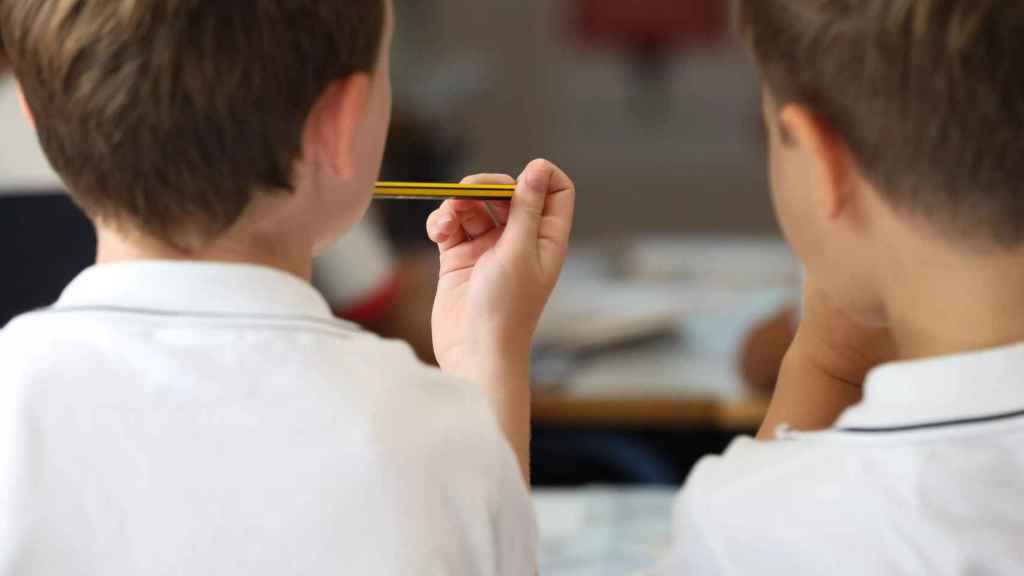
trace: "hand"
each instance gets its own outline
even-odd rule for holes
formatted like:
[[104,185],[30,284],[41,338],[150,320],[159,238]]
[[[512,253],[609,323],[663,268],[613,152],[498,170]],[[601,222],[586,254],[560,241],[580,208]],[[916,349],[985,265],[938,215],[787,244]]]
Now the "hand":
[[[530,401],[529,350],[539,317],[559,275],[566,256],[575,202],[575,186],[565,173],[547,161],[538,160],[529,164],[519,179],[511,204],[456,200],[447,201],[427,219],[428,234],[440,248],[440,275],[432,316],[432,329],[435,353],[442,370],[480,385],[492,405],[500,427],[517,457],[524,480],[529,484]],[[517,182],[508,176],[478,175],[463,180],[472,184],[509,184]]]
[[[432,316],[434,349],[441,368],[467,378],[477,378],[482,366],[496,362],[527,362],[532,338],[542,310],[556,283],[566,256],[575,202],[575,186],[565,173],[549,162],[537,160],[528,165],[520,177],[511,203],[490,203],[491,214],[481,201],[449,200],[430,216],[427,223],[428,235],[440,248],[440,276]],[[512,177],[497,175],[476,175],[462,181],[469,184],[514,184]]]
[[758,436],[763,439],[773,438],[776,426],[784,423],[801,430],[813,430],[825,428],[833,424],[842,411],[861,400],[864,380],[870,369],[898,358],[891,331],[885,326],[871,326],[863,324],[832,303],[811,278],[807,280],[804,290],[804,313],[794,340],[784,359],[778,384],[767,416]]

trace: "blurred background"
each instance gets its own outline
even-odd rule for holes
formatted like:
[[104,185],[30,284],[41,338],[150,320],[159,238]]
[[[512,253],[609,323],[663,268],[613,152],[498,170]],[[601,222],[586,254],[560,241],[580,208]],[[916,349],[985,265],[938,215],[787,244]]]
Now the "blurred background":
[[582,193],[577,231],[580,239],[644,233],[708,232],[771,235],[776,231],[765,186],[758,80],[750,60],[731,32],[730,2],[726,0],[530,0],[520,2],[436,0],[430,1],[398,0],[399,26],[395,49],[396,110],[424,122],[438,139],[459,149],[449,168],[458,174],[481,169],[515,172],[537,155],[552,158],[574,176]]
[[[559,163],[576,181],[579,195],[573,250],[563,278],[542,323],[534,356],[534,481],[541,524],[544,574],[621,574],[647,565],[668,544],[671,497],[699,457],[723,450],[735,435],[755,433],[795,324],[793,309],[799,295],[800,269],[778,235],[767,188],[758,78],[752,62],[732,30],[733,5],[726,0],[395,0],[398,18],[394,50],[395,109],[383,180],[455,181],[475,171],[518,173],[531,158],[544,157]],[[21,312],[52,303],[64,285],[94,257],[92,231],[48,169],[17,107],[12,81],[0,79],[0,251],[9,270],[0,289],[0,325]],[[429,312],[436,275],[436,253],[425,237],[424,222],[432,202],[379,202],[368,221],[319,260],[314,280],[340,314],[383,334],[408,340],[424,360],[430,362]]]

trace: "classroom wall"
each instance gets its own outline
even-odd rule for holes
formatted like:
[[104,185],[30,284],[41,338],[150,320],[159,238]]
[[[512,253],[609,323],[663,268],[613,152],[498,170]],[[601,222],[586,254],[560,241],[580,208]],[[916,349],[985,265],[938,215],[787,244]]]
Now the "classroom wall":
[[[580,190],[577,237],[615,236],[641,232],[728,232],[748,234],[775,234],[776,230],[766,185],[757,75],[747,54],[736,42],[711,50],[673,55],[662,90],[643,90],[634,79],[628,56],[611,50],[586,50],[566,35],[566,1],[538,0],[434,0],[400,0],[396,52],[396,101],[408,103],[424,98],[428,110],[441,110],[448,123],[463,127],[472,148],[462,170],[517,170],[527,160],[540,154],[559,162],[575,177]],[[441,92],[455,102],[456,113],[445,112]],[[429,89],[433,75],[440,75],[440,90]]]

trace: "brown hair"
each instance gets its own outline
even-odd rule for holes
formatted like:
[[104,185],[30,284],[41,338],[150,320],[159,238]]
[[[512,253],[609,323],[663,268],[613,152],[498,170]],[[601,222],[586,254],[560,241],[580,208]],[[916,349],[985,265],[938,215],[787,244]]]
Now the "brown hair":
[[895,208],[921,216],[950,235],[1009,248],[1024,242],[1024,2],[1013,0],[742,0],[740,24],[761,66],[767,87],[780,104],[799,103],[807,106],[838,133],[862,169]]
[[301,152],[301,133],[313,105],[331,82],[357,72],[373,71],[383,38],[384,0],[0,0],[0,23],[3,40],[35,117],[42,147],[71,190],[73,197],[92,217],[127,226],[180,249],[196,250],[234,224],[257,193],[291,189],[293,167]]

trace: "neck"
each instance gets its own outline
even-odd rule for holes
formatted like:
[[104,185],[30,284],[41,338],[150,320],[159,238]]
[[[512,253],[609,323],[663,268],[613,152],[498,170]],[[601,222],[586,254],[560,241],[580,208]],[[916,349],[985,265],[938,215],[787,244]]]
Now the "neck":
[[274,268],[309,281],[312,275],[313,243],[304,239],[288,238],[281,235],[270,235],[262,234],[237,226],[199,250],[186,252],[173,248],[162,242],[148,237],[123,232],[116,228],[97,223],[97,260],[98,264],[144,260],[172,260],[250,264]]
[[966,252],[922,241],[908,258],[898,258],[888,283],[885,305],[901,359],[915,359],[975,351],[1024,342],[1024,250],[1009,252]]

